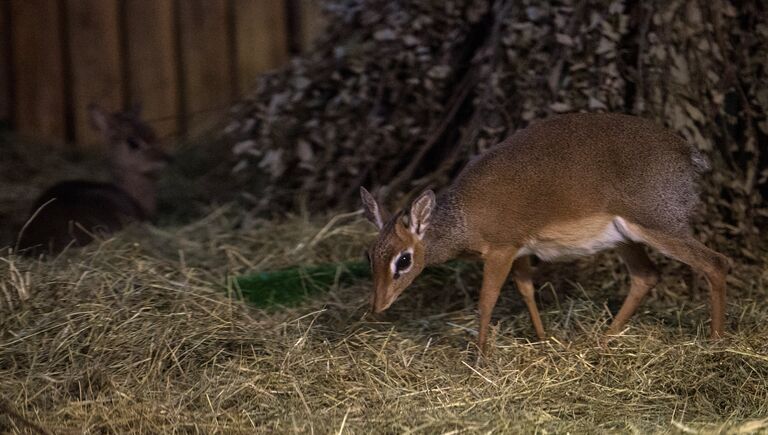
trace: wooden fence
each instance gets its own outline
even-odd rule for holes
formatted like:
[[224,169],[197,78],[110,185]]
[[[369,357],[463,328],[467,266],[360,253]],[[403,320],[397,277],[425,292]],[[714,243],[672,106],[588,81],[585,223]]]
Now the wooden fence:
[[317,0],[0,0],[0,120],[22,135],[86,147],[100,141],[89,125],[85,107],[94,101],[108,108],[128,107],[137,103],[142,105],[144,115],[163,136],[193,132],[215,113],[220,117],[225,108],[250,88],[258,74],[284,64],[290,55],[305,48],[321,28]]

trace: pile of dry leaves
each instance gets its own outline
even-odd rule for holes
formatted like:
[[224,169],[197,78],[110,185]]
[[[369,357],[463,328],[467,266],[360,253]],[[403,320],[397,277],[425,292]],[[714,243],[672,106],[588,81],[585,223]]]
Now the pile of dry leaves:
[[233,145],[233,172],[250,186],[244,196],[260,208],[292,208],[300,201],[312,209],[356,205],[358,185],[373,186],[390,201],[402,201],[420,189],[445,186],[468,159],[534,119],[569,111],[610,111],[631,113],[653,118],[677,131],[709,155],[715,170],[704,179],[707,214],[717,236],[750,239],[768,213],[761,198],[768,193],[768,150],[768,120],[768,7],[760,0],[742,2],[737,8],[727,0],[702,1],[470,0],[327,0],[329,31],[314,48],[282,70],[264,77],[250,96],[233,108],[225,133]]

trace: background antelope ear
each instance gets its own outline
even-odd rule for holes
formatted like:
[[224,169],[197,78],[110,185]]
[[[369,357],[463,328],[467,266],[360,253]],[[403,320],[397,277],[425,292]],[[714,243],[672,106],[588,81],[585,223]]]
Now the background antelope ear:
[[109,137],[112,131],[112,115],[95,103],[90,103],[87,108],[92,127],[107,137]]
[[423,237],[429,225],[431,216],[436,204],[435,193],[431,190],[427,190],[420,195],[412,204],[410,213],[409,226],[410,231],[420,239]]
[[373,196],[365,188],[361,186],[360,191],[361,197],[364,207],[364,213],[366,218],[376,226],[378,230],[382,229],[384,221],[383,212],[381,208]]

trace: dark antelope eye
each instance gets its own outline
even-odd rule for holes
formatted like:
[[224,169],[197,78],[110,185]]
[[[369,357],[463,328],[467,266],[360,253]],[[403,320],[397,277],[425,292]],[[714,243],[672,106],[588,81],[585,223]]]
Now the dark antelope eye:
[[399,272],[403,271],[409,268],[410,267],[412,262],[411,253],[404,253],[400,255],[395,264],[396,270]]
[[134,138],[128,138],[126,141],[128,145],[131,149],[135,150],[139,148],[139,142]]

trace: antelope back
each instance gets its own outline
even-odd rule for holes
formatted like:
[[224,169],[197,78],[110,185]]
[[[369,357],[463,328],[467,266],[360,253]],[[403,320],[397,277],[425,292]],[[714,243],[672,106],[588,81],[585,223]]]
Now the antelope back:
[[674,232],[688,231],[689,219],[698,200],[697,176],[706,166],[706,160],[690,145],[674,133],[646,119],[618,114],[585,114],[559,116],[537,122],[515,134],[468,165],[451,187],[459,197],[474,240],[487,240],[497,243],[513,243],[524,241],[546,228],[566,222],[581,222],[604,216],[620,216],[630,221]]

